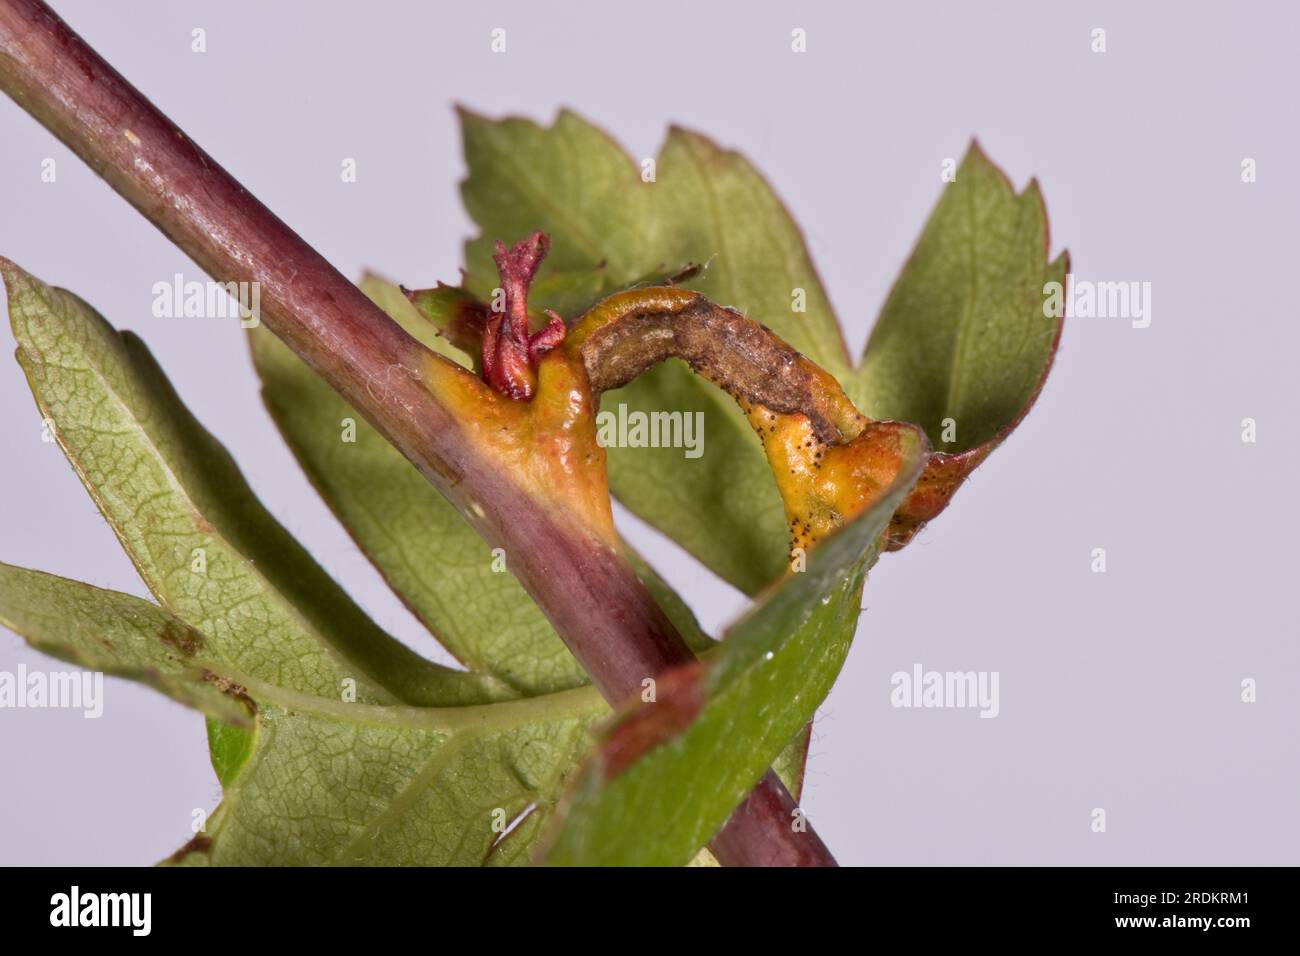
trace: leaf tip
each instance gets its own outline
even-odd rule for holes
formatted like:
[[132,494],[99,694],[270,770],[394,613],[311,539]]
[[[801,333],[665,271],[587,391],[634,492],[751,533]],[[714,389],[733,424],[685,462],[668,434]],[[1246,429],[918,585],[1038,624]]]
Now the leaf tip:
[[452,105],[453,110],[462,125],[474,122],[487,122],[486,117],[460,101],[454,101]]
[[25,279],[30,279],[30,275],[13,261],[4,256],[0,256],[0,275],[7,295],[12,296],[17,286]]

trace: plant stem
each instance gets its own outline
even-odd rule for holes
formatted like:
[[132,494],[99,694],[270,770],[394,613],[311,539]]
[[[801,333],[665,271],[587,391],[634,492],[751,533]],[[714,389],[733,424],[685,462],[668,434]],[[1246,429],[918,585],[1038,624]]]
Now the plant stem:
[[[429,480],[461,510],[485,539],[509,553],[511,568],[607,699],[619,704],[640,690],[641,680],[689,662],[693,655],[621,557],[581,529],[559,526],[505,475],[488,466],[451,413],[425,389],[418,373],[424,349],[319,254],[209,157],[39,0],[0,0],[0,87],[79,156],[215,280],[259,283],[263,321],[414,463]],[[736,812],[712,844],[720,861],[729,865],[835,865],[832,857],[812,830],[792,832],[793,800],[771,770],[753,794]]]

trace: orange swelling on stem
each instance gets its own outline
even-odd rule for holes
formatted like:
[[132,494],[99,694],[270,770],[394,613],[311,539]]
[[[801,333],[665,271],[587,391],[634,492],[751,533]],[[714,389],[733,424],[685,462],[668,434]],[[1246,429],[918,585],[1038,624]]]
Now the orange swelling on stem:
[[522,491],[563,521],[577,523],[612,548],[618,547],[606,474],[605,452],[596,439],[594,399],[582,363],[560,348],[541,356],[536,369],[532,397],[525,402],[497,391],[477,376],[433,352],[424,355],[426,386],[439,402],[450,409],[476,449],[490,457],[502,474],[508,475]]
[[790,533],[792,556],[798,551],[806,554],[816,543],[873,505],[893,482],[904,466],[903,442],[912,436],[912,426],[891,422],[867,422],[856,436],[841,444],[828,443],[817,436],[807,416],[797,413],[776,413],[757,403],[744,407],[751,425],[761,438],[785,511]]

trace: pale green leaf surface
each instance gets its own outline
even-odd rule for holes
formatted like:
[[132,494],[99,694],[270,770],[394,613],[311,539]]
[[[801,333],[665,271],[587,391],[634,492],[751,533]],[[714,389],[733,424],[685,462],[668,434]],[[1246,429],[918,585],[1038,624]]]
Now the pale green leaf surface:
[[795,733],[808,723],[841,669],[857,624],[863,578],[879,552],[881,535],[895,509],[917,478],[925,457],[925,441],[918,430],[899,477],[876,504],[812,551],[806,572],[790,574],[764,594],[750,612],[730,629],[715,658],[701,672],[690,695],[684,689],[632,713],[625,719],[654,718],[653,708],[678,706],[698,693],[701,702],[690,726],[648,750],[629,767],[608,780],[601,758],[593,759],[569,799],[567,813],[546,861],[560,865],[678,865],[686,863],[715,833]]
[[[468,707],[442,709],[323,703],[304,697],[301,708],[266,704],[260,713],[256,755],[226,787],[224,802],[208,823],[211,844],[193,846],[176,861],[188,864],[245,865],[473,865],[502,862],[492,850],[500,835],[498,828],[531,806],[540,824],[587,743],[587,726],[606,710],[595,689],[583,688],[558,694]],[[511,854],[527,852],[514,842],[501,841]]]
[[142,343],[129,333],[117,334],[96,312],[71,293],[47,286],[1,259],[19,358],[43,415],[52,422],[53,433],[151,591],[165,607],[198,631],[240,671],[264,682],[303,692],[338,698],[347,679],[355,680],[358,699],[373,702],[464,703],[503,693],[492,680],[436,666],[385,634],[363,613],[259,503],[228,453],[188,412]]
[[51,575],[0,563],[0,624],[25,637],[34,648],[84,668],[135,680],[149,685],[180,702],[233,725],[251,727],[254,718],[239,696],[214,680],[204,636],[163,609],[140,599]]
[[[225,798],[206,828],[212,843],[192,846],[176,860],[187,865],[523,865],[530,863],[537,840],[588,746],[590,726],[609,712],[593,688],[584,688],[486,705],[444,709],[342,704],[304,697],[288,698],[273,689],[261,697],[255,756],[225,787]],[[497,827],[528,811],[523,820],[503,837]]]

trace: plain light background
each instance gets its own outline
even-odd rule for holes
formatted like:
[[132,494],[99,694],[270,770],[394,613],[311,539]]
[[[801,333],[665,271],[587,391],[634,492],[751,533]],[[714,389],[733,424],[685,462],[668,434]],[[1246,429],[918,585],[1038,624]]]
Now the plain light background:
[[[1080,279],[1152,283],[1152,326],[1140,330],[1120,320],[1068,320],[1054,371],[1034,412],[914,545],[877,565],[850,660],[817,722],[803,807],[842,862],[854,864],[1213,864],[1300,863],[1296,553],[1296,225],[1300,220],[1298,8],[1284,3],[1010,4],[557,3],[64,2],[54,6],[95,48],[347,275],[371,267],[414,286],[456,277],[461,240],[473,232],[456,192],[464,170],[452,104],[546,120],[568,105],[609,130],[635,157],[654,156],[668,123],[686,124],[744,152],[767,175],[801,224],[855,355],[940,190],[941,161],[960,155],[973,134],[1019,187],[1037,174],[1051,215],[1053,253],[1068,246]],[[71,288],[148,341],[188,404],[233,452],[263,500],[384,627],[431,655],[437,652],[310,490],[263,409],[241,331],[230,322],[151,318],[152,283],[199,271],[24,112],[0,100],[0,252],[48,281]],[[61,711],[0,710],[0,864],[151,864],[188,839],[192,810],[218,801],[200,717],[145,689],[110,678],[101,720]],[[56,446],[42,443],[39,418],[17,365],[5,354],[0,372],[0,559],[146,595],[129,563]],[[920,662],[926,669],[999,671],[1001,716],[983,721],[972,710],[900,710],[889,706],[890,675]],[[715,631],[743,608],[744,600],[645,527],[622,523]],[[0,669],[59,666],[0,631]],[[489,52],[492,28],[507,29],[508,53]],[[356,158],[358,182],[339,181],[343,158]],[[207,53],[190,52],[193,28],[207,30]],[[807,30],[807,53],[790,52],[793,28]],[[1244,417],[1258,420],[1258,442],[1241,442]],[[1107,573],[1090,572],[1095,547],[1107,549]],[[44,158],[57,160],[57,183],[40,182]],[[1258,703],[1240,701],[1244,678],[1257,681]],[[1240,180],[1245,157],[1257,160],[1258,182]],[[1107,52],[1092,53],[1092,29],[1106,29]],[[1107,811],[1107,832],[1090,829],[1096,807]]]

